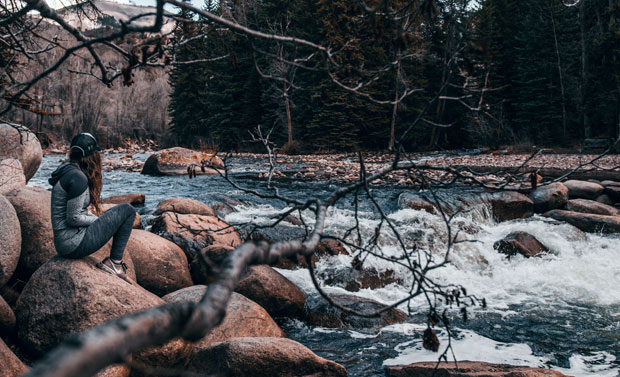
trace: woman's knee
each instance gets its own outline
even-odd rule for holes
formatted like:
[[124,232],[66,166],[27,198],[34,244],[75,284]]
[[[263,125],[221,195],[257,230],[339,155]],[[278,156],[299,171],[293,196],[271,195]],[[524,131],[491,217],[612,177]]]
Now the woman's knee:
[[126,217],[131,217],[129,216],[135,217],[136,213],[136,211],[133,206],[127,203],[123,203],[118,205],[119,209]]

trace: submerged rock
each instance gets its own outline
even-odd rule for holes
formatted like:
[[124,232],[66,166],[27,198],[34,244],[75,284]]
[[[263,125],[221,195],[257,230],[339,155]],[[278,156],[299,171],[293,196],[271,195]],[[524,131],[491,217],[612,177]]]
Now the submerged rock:
[[236,286],[235,291],[254,301],[266,309],[269,314],[276,317],[302,318],[304,314],[304,309],[306,301],[306,296],[298,287],[277,271],[267,265],[259,265],[257,266],[250,266],[241,280]]
[[538,213],[548,212],[547,211],[564,207],[568,200],[568,188],[562,183],[557,182],[545,186],[539,187],[531,193],[529,197],[534,203],[534,211]]
[[325,284],[340,286],[351,292],[356,292],[362,289],[375,289],[382,288],[390,284],[401,282],[397,278],[393,270],[378,271],[373,267],[368,268],[361,266],[356,266],[353,268],[344,269],[336,268],[328,268],[321,271],[319,275],[324,279]]
[[594,199],[603,193],[604,187],[600,184],[594,182],[575,180],[569,180],[564,182],[564,185],[567,187],[569,196],[571,198]]
[[[378,317],[361,317],[343,311],[333,306],[320,296],[316,296],[307,298],[306,313],[307,322],[311,325],[332,328],[378,329],[392,324],[405,321],[407,318],[407,314],[398,309],[393,308],[380,314]],[[331,298],[340,305],[358,312],[368,314],[373,313],[386,307],[385,305],[370,299],[349,295],[332,295]]]
[[506,364],[493,364],[484,362],[468,361],[458,361],[458,368],[455,362],[443,362],[438,365],[436,361],[429,362],[420,362],[402,366],[391,366],[386,368],[386,375],[389,377],[567,377],[559,372],[547,369],[508,365]]
[[264,337],[245,337],[232,339],[209,346],[194,353],[192,360],[188,365],[188,369],[199,372],[221,376],[227,376],[234,377],[238,376],[269,377],[279,376],[284,377],[336,377],[347,376],[346,368],[336,363],[319,357],[306,347],[299,343],[289,339]]
[[589,214],[563,210],[553,210],[543,214],[543,216],[566,222],[584,231],[593,233],[597,232],[606,233],[620,233],[620,217],[616,216],[609,216],[594,214]]
[[23,173],[27,182],[32,178],[38,169],[42,161],[42,152],[41,145],[37,136],[26,127],[19,125],[12,125],[5,123],[0,123],[0,160],[10,158],[19,160],[23,169]]
[[21,235],[21,229],[19,219],[13,206],[4,196],[0,195],[0,287],[7,283],[12,276],[17,266],[20,256],[22,240]]
[[209,153],[201,152],[179,147],[175,147],[158,151],[148,157],[144,164],[141,174],[154,175],[184,175],[188,174],[188,167],[193,166],[198,167],[194,170],[198,174],[218,174],[214,169],[206,168],[204,171],[200,168],[202,160],[219,169],[224,169],[224,163],[220,158]]
[[[245,337],[285,337],[286,335],[274,321],[264,308],[253,301],[240,294],[233,292],[226,308],[226,314],[220,325],[213,329],[202,339],[193,345],[197,351],[205,348],[211,344],[227,340],[232,338]],[[169,303],[178,302],[199,302],[206,291],[207,287],[203,285],[199,285],[185,288],[162,297],[163,300]]]
[[524,232],[512,232],[502,239],[494,243],[493,247],[499,252],[505,254],[509,257],[520,254],[526,257],[536,257],[549,251],[549,249],[539,241],[531,234]]

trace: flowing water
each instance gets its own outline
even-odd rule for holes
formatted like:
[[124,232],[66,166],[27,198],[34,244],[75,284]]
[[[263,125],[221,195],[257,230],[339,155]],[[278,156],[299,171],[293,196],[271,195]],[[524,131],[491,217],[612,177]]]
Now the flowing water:
[[[457,360],[473,360],[552,368],[573,376],[617,376],[620,371],[620,288],[620,238],[616,236],[589,234],[585,236],[570,226],[535,216],[530,219],[496,223],[490,219],[488,209],[481,207],[465,213],[457,219],[455,226],[461,229],[476,229],[474,234],[460,233],[460,241],[450,255],[451,264],[432,272],[432,278],[443,283],[461,284],[471,293],[486,299],[488,307],[471,310],[465,323],[456,310],[452,310],[454,337],[451,342]],[[421,335],[426,327],[425,320],[427,309],[422,301],[415,301],[413,314],[406,323],[388,326],[378,331],[369,331],[312,327],[298,321],[288,321],[282,325],[289,337],[302,343],[319,355],[343,364],[352,376],[383,376],[385,366],[437,360],[438,354],[423,349]],[[185,177],[154,177],[126,172],[104,172],[104,196],[135,192],[146,193],[146,204],[139,211],[146,220],[159,201],[172,197],[189,197],[209,203],[234,200],[233,205],[237,211],[225,216],[229,223],[255,222],[265,223],[284,208],[280,203],[256,198],[233,188],[218,176],[199,176],[191,181]],[[440,257],[445,250],[446,228],[439,216],[410,209],[399,209],[397,202],[401,190],[393,187],[374,187],[373,193],[402,233],[406,242],[413,242]],[[493,250],[493,243],[516,229],[531,233],[551,250],[541,258],[506,257]],[[407,274],[382,260],[369,258],[364,265],[379,270],[393,269],[402,281],[380,289],[363,289],[353,294],[389,303],[407,295]],[[279,183],[281,193],[299,198],[324,197],[338,187],[328,182]],[[329,211],[326,227],[329,232],[340,235],[355,222],[350,198]],[[264,165],[254,160],[238,159],[232,162],[233,174],[242,186],[255,189],[263,187],[263,183],[250,177],[251,172],[264,171]],[[49,188],[46,179],[64,156],[45,156],[41,168],[29,184]],[[315,293],[307,270],[278,270],[310,295]],[[318,272],[350,268],[352,256],[339,255],[323,259],[317,265]],[[365,234],[371,235],[378,223],[377,215],[367,203],[360,208],[360,227]],[[393,238],[388,235],[381,239],[383,253],[399,255]],[[338,286],[326,286],[329,293],[351,293]],[[442,348],[448,343],[446,333],[438,330]],[[144,159],[144,154],[133,157]]]

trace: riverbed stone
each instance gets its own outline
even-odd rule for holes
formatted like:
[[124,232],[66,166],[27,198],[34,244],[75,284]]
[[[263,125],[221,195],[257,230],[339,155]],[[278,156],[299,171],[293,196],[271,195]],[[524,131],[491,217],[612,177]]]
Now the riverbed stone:
[[620,233],[620,217],[616,216],[609,216],[585,213],[563,210],[552,210],[543,214],[543,216],[551,218],[569,223],[586,232],[595,233]]
[[530,194],[529,197],[534,203],[534,212],[539,213],[543,213],[555,209],[563,208],[566,204],[569,198],[568,193],[568,188],[562,183],[556,182],[548,185],[539,187]]
[[620,202],[620,185],[607,185],[604,190],[604,194],[608,195],[609,198],[615,203],[616,203]]
[[397,277],[393,270],[388,269],[380,271],[373,267],[367,267],[353,263],[353,268],[342,269],[337,267],[330,267],[322,269],[317,275],[324,280],[325,284],[332,286],[339,286],[351,292],[356,292],[362,289],[379,289],[391,284],[401,282]]
[[229,253],[233,251],[234,247],[217,244],[208,246],[200,251],[200,252],[193,257],[190,263],[190,273],[194,284],[208,284],[218,277],[217,267]]
[[158,151],[151,155],[145,162],[141,173],[149,175],[184,175],[188,174],[187,168],[191,166],[196,167],[195,172],[198,174],[217,174],[217,171],[211,168],[206,168],[204,172],[200,167],[201,161],[205,161],[209,164],[218,169],[224,169],[224,162],[218,157],[213,154],[204,152],[196,151],[180,147],[175,147]]
[[422,210],[432,214],[437,214],[438,212],[436,205],[427,199],[421,196],[405,192],[400,194],[398,198],[398,208],[404,209],[405,208],[410,208],[414,210]]
[[506,221],[531,217],[533,215],[534,203],[530,198],[518,192],[512,191],[508,191],[504,192],[499,192],[491,194],[488,200],[491,204],[494,218],[497,221]]
[[21,163],[26,182],[28,182],[37,171],[42,161],[42,152],[41,145],[36,135],[27,128],[20,125],[12,125],[5,123],[0,123],[0,160],[7,158],[17,159]]
[[303,318],[304,313],[304,309],[306,301],[306,296],[299,288],[284,276],[267,265],[249,266],[244,275],[237,285],[235,291],[252,300],[265,308],[271,316],[276,317]]
[[613,200],[606,194],[601,194],[594,200],[596,201],[603,204],[610,205],[610,206],[614,204]]
[[0,195],[0,287],[7,283],[12,276],[17,266],[20,256],[22,240],[21,235],[21,229],[19,219],[15,210],[11,203],[2,195]]
[[180,214],[169,212],[165,212],[157,218],[152,227],[153,232],[173,242],[182,248],[185,252],[190,260],[202,249],[207,246],[217,244],[235,247],[241,245],[241,239],[235,229],[219,218],[212,216],[207,216],[188,214]]
[[182,249],[175,244],[168,240],[155,234],[142,230],[133,230],[126,248],[126,253],[130,255],[135,267],[137,281],[140,285],[156,295],[161,296],[178,290],[193,285],[186,256]]
[[613,206],[604,204],[596,201],[584,199],[572,199],[567,202],[566,210],[571,211],[577,212],[597,214],[611,216],[616,216],[620,215],[620,211]]
[[127,194],[123,194],[111,196],[106,198],[102,199],[102,203],[107,204],[123,204],[125,203],[130,204],[133,206],[140,206],[144,205],[145,201],[145,193],[129,193]]
[[493,364],[484,362],[472,361],[458,361],[458,366],[453,362],[444,362],[437,364],[437,360],[436,361],[420,362],[402,366],[390,366],[385,369],[387,377],[566,377],[563,373],[548,369],[534,368],[523,366],[516,366],[504,364]]
[[[55,347],[70,334],[80,332],[109,320],[164,304],[163,300],[139,286],[127,282],[96,267],[97,258],[90,256],[81,259],[73,260],[55,257],[46,263],[37,270],[26,285],[18,301],[16,312],[19,342],[29,351],[36,355],[40,355]],[[176,342],[173,347],[166,345],[157,348],[169,365],[153,364],[153,366],[169,366],[185,360],[189,355],[192,347],[188,344]],[[138,355],[136,360],[142,360]]]
[[576,199],[594,199],[603,193],[604,187],[600,184],[592,182],[587,181],[575,180],[569,180],[562,183],[568,188],[569,198]]
[[306,347],[295,341],[283,338],[261,337],[245,337],[231,339],[217,343],[195,352],[188,366],[188,370],[229,377],[243,376],[264,377],[280,376],[285,377],[301,376],[308,377],[342,377],[347,376],[346,368],[336,363],[319,357]]
[[193,199],[185,198],[170,198],[159,203],[153,214],[155,215],[159,215],[165,212],[171,212],[181,214],[191,214],[207,216],[216,216],[215,212],[209,205]]
[[19,219],[22,239],[20,257],[16,272],[22,280],[26,280],[34,271],[44,263],[57,254],[53,242],[53,233],[51,223],[51,193],[43,188],[35,187],[22,187],[6,195],[6,197],[13,206]]
[[19,376],[27,372],[29,369],[13,352],[0,337],[0,377],[14,377]]
[[14,312],[1,295],[0,298],[0,334],[8,334],[12,333],[15,329],[16,325],[16,318]]
[[26,181],[21,164],[18,159],[0,159],[0,195],[3,195],[26,185]]
[[[306,320],[311,325],[332,328],[345,328],[364,329],[364,328],[377,330],[388,325],[405,321],[407,318],[407,314],[398,309],[393,308],[381,313],[379,316],[370,318],[357,316],[347,313],[333,306],[323,298],[319,296],[307,297],[306,314]],[[339,294],[330,296],[335,302],[347,308],[363,313],[373,313],[386,307],[387,306],[371,299],[350,295]]]
[[[211,344],[227,340],[232,338],[245,337],[286,337],[286,335],[273,320],[266,310],[256,303],[240,294],[233,292],[226,308],[226,314],[220,325],[213,329],[203,338],[194,345],[195,350],[203,349]],[[197,285],[191,287],[185,288],[162,297],[163,300],[169,303],[180,302],[193,302],[198,303],[208,288],[203,285]]]
[[549,251],[550,250],[532,235],[526,232],[517,231],[519,232],[512,232],[502,239],[495,242],[493,246],[495,250],[510,257],[519,254],[527,258],[540,256],[540,255]]

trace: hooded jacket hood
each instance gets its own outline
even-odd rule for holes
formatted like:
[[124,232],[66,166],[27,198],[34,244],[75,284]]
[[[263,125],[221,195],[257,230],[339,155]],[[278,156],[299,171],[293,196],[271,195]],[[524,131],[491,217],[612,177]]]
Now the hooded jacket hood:
[[61,164],[52,174],[48,181],[51,186],[54,186],[62,177],[64,175],[68,172],[69,172],[75,169],[79,169],[77,166],[69,162],[64,162],[66,163]]

